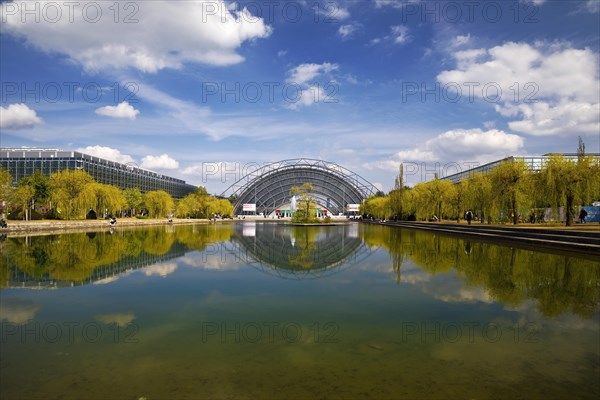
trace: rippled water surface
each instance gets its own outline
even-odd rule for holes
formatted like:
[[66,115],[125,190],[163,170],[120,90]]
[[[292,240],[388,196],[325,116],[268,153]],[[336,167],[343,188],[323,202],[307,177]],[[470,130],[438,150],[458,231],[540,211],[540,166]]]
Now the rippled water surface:
[[1,400],[65,398],[90,399],[159,399],[168,398],[277,399],[524,398],[600,398],[600,260],[539,252],[405,229],[354,224],[341,226],[297,227],[266,223],[225,225],[186,225],[24,237],[3,237],[0,243],[0,315],[1,319],[0,396]]

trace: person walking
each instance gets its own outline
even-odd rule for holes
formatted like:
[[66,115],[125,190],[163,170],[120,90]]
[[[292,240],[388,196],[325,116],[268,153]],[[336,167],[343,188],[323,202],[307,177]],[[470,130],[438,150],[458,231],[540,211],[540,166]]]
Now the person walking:
[[585,219],[587,215],[587,211],[582,208],[580,211],[579,216],[580,223],[584,224],[585,223]]
[[470,208],[466,213],[465,216],[466,219],[469,225],[470,225],[473,218],[473,214]]

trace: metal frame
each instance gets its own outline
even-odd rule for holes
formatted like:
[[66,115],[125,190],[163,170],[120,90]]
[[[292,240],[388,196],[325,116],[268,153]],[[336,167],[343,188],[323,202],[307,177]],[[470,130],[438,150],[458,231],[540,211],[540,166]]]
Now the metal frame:
[[256,204],[258,213],[262,212],[267,215],[288,202],[290,198],[290,189],[294,186],[299,186],[306,182],[311,183],[313,187],[312,196],[316,202],[335,214],[344,213],[347,204],[359,204],[365,199],[377,192],[377,188],[359,175],[335,163],[316,159],[299,158],[280,161],[267,164],[247,174],[224,191],[221,196],[233,200],[235,214],[241,214],[243,204],[248,203]]

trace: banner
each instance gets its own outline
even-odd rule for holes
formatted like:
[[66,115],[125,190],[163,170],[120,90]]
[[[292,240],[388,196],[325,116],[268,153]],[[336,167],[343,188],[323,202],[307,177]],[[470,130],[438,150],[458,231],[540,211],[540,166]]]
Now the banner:
[[358,212],[359,210],[360,204],[348,204],[347,207],[347,211],[350,212]]
[[243,211],[246,212],[246,211],[251,212],[256,212],[256,204],[243,204]]

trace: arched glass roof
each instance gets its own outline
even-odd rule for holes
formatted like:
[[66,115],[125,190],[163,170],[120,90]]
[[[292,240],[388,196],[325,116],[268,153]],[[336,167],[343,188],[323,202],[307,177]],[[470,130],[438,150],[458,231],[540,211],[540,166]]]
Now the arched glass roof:
[[371,195],[376,193],[377,189],[369,182],[357,174],[335,163],[320,160],[300,158],[281,161],[267,164],[250,172],[223,192],[221,196],[232,200],[235,214],[241,214],[243,204],[256,204],[257,212],[269,213],[290,201],[290,191],[292,187],[299,186],[307,182],[313,185],[312,197],[318,203],[334,214],[343,213],[348,204],[359,204]]

